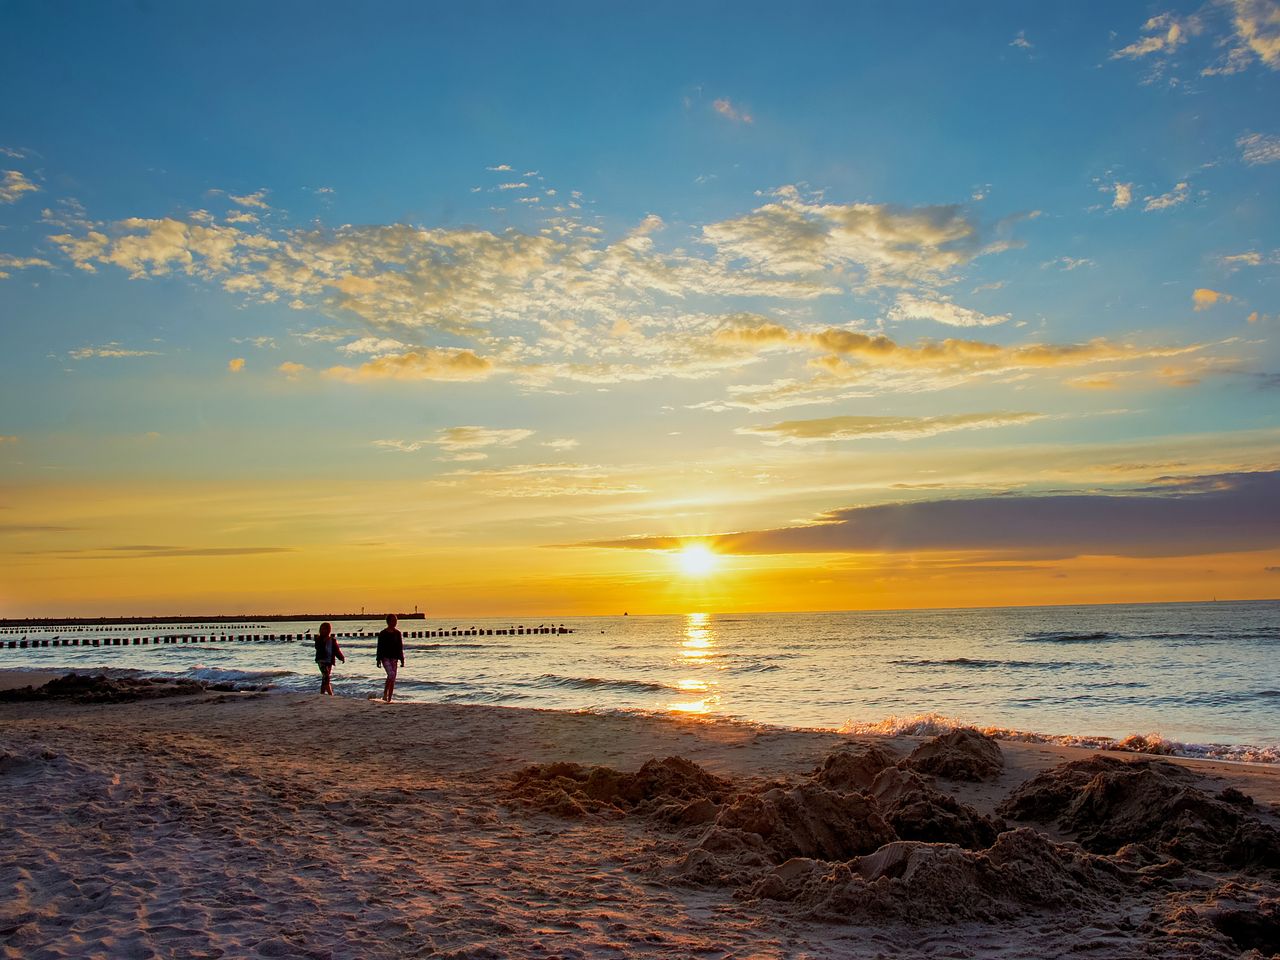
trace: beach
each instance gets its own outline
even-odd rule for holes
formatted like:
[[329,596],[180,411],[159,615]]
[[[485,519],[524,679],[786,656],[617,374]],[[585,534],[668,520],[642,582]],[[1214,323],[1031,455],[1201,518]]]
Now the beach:
[[[1260,957],[1274,954],[1280,922],[1275,850],[1280,770],[1273,766],[1146,758],[1055,745],[1000,742],[998,768],[979,781],[910,756],[925,737],[861,737],[680,716],[630,716],[470,705],[381,702],[284,692],[228,692],[195,688],[127,702],[91,703],[85,697],[0,703],[0,836],[7,854],[0,870],[0,937],[5,957],[1012,957]],[[1107,855],[1085,852],[1060,822],[1026,820],[1039,800],[1028,794],[1016,821],[996,811],[1022,783],[1063,763],[1103,758],[1156,766],[1141,773],[1154,783],[1178,782],[1179,800],[1162,814],[1151,793],[1127,797],[1091,835],[1091,846],[1117,844]],[[913,777],[934,822],[1000,833],[983,849],[895,840],[911,821],[894,803]],[[1102,829],[1161,830],[1181,817],[1187,831],[1125,845]],[[856,781],[875,773],[879,801]],[[14,672],[4,686],[48,680]],[[826,848],[868,852],[823,860]],[[1186,796],[1209,798],[1192,810]]]

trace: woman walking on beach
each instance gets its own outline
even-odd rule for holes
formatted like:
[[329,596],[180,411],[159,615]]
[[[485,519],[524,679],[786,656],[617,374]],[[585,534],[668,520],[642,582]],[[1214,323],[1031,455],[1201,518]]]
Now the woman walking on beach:
[[398,668],[404,665],[403,634],[397,629],[398,617],[394,614],[387,614],[386,621],[388,626],[377,635],[376,663],[386,671],[386,679],[384,683],[383,700],[389,703],[392,699]]
[[345,657],[340,649],[329,622],[321,623],[318,634],[315,639],[315,658],[321,674],[321,693],[332,696],[331,673],[336,660],[345,662]]

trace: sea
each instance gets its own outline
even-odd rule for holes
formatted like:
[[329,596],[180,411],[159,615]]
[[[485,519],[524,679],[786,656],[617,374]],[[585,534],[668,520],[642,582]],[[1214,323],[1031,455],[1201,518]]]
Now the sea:
[[[1248,762],[1280,762],[1280,601],[886,611],[597,617],[533,620],[471,618],[402,622],[404,630],[444,632],[446,636],[408,640],[395,696],[406,701],[488,704],[558,710],[685,715],[709,720],[861,732],[930,733],[970,724],[1006,738],[1100,746],[1135,735],[1151,750]],[[308,642],[248,642],[8,649],[7,640],[136,636],[304,634],[319,628],[316,621],[262,623],[249,618],[242,623],[170,626],[51,627],[0,636],[0,669],[58,669],[185,677],[310,693],[319,688],[313,645]],[[347,660],[333,671],[336,695],[363,698],[380,695],[383,674],[374,662],[375,634],[384,624],[374,619],[335,624]],[[497,633],[540,626],[565,627],[564,633]]]

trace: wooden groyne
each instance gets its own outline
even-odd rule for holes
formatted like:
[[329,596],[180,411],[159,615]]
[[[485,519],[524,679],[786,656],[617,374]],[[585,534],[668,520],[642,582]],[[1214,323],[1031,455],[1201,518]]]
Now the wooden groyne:
[[[313,641],[315,635],[311,633],[291,634],[175,634],[155,636],[63,637],[0,640],[0,648],[13,649],[31,649],[56,647],[117,647],[220,643],[287,643]],[[575,633],[571,627],[540,625],[536,627],[516,626],[505,628],[459,628],[436,630],[402,631],[405,639],[446,639],[457,637],[524,635],[562,635]],[[350,632],[335,632],[334,637],[350,639],[376,639],[377,634],[364,631]]]

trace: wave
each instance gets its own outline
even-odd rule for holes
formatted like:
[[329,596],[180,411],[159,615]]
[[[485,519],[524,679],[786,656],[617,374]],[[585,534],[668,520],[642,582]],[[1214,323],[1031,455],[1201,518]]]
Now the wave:
[[515,648],[510,644],[457,643],[443,643],[409,644],[405,643],[405,649],[413,651],[442,650],[457,649],[484,649],[489,650],[510,649]]
[[1017,730],[995,726],[981,726],[934,713],[906,716],[890,716],[878,721],[869,722],[849,721],[838,730],[845,735],[934,736],[960,728],[975,728],[996,739],[1013,742],[1038,743],[1157,755],[1253,763],[1280,763],[1280,746],[1261,746],[1246,744],[1208,744],[1186,743],[1167,739],[1157,733],[1133,734],[1119,738],[1100,736],[1059,735]]
[[1079,632],[1065,631],[1039,631],[1025,634],[1021,639],[1022,642],[1053,643],[1081,643],[1100,642],[1113,640],[1128,639],[1125,634],[1118,634],[1106,631]]
[[210,682],[253,683],[264,682],[279,678],[297,676],[293,670],[255,670],[220,668],[197,665],[186,670],[182,675],[193,679]]
[[768,672],[776,671],[783,669],[780,665],[772,663],[762,663],[758,662],[738,666],[734,666],[730,668],[733,673],[745,673]]
[[567,677],[553,674],[543,674],[534,681],[535,685],[563,687],[588,690],[611,689],[650,692],[666,692],[679,689],[659,682],[624,679],[616,679]]
[[1061,669],[1079,667],[1102,666],[1095,662],[1070,661],[985,660],[960,657],[948,659],[902,659],[889,661],[890,665],[917,667],[953,667],[973,669],[996,669],[1000,668],[1019,669],[1027,668],[1052,669]]

